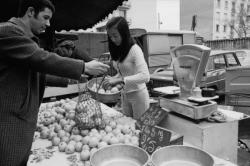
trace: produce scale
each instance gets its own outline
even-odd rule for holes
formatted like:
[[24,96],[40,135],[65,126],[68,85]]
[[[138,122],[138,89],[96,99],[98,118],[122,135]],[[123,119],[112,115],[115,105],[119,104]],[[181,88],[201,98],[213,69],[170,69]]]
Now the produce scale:
[[185,116],[197,121],[197,122],[202,119],[207,118],[212,112],[217,110],[217,103],[213,101],[206,97],[202,97],[200,92],[197,93],[195,90],[202,83],[202,79],[210,53],[210,48],[200,45],[185,45],[177,47],[173,50],[171,54],[173,59],[173,65],[174,73],[177,79],[179,85],[180,93],[175,97],[167,98],[169,97],[160,97],[160,103],[161,107],[169,109],[169,110]]

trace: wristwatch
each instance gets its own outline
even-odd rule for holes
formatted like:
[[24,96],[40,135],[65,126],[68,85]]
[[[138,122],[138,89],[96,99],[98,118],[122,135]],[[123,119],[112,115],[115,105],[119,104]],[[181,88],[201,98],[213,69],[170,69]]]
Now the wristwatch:
[[81,74],[80,81],[86,82],[89,76],[84,74]]

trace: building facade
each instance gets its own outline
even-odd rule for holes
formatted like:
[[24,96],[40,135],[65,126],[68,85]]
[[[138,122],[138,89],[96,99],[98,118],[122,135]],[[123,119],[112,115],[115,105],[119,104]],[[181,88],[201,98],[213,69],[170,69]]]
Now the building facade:
[[248,27],[248,23],[250,20],[250,5],[249,0],[181,0],[180,7],[180,28],[185,30],[193,28],[200,35],[206,40],[226,39],[242,37],[248,36],[249,32],[247,31]]
[[130,25],[131,28],[142,28],[147,30],[147,31],[168,30],[180,30],[180,0],[129,0],[131,4],[131,8],[127,11],[127,17],[131,24]]
[[112,17],[117,16],[122,16],[126,18],[129,23],[131,29],[132,28],[139,28],[146,29],[147,31],[170,30],[180,30],[180,0],[127,0],[129,1],[124,1],[123,5],[118,7],[118,9],[112,12],[106,19],[94,26],[94,31],[105,31],[105,25],[108,20]]

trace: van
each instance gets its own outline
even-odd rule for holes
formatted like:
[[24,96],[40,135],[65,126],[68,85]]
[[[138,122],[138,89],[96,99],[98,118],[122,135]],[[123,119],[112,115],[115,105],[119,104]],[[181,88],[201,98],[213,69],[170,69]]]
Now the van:
[[184,30],[176,31],[146,31],[145,29],[133,28],[135,29],[130,29],[130,32],[132,36],[133,36],[137,43],[142,49],[143,50],[144,56],[149,68],[149,72],[151,73],[155,72],[155,70],[159,68],[166,69],[171,65],[171,59],[170,50],[176,47],[180,46],[184,44],[195,44],[196,39],[196,35],[194,31],[182,31]]

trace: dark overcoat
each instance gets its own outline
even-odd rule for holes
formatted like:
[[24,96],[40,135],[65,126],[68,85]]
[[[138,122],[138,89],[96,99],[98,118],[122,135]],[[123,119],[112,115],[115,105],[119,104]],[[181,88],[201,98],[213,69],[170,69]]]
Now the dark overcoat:
[[30,29],[23,23],[21,19],[15,18],[11,18],[8,22],[0,24],[0,166],[17,166],[26,165],[32,143],[33,135],[36,127],[38,111],[43,95],[45,84],[45,73],[75,79],[79,79],[84,69],[84,62],[80,60],[75,60],[68,58],[58,56],[57,54],[48,52],[40,48],[36,42],[37,38],[32,33]]

